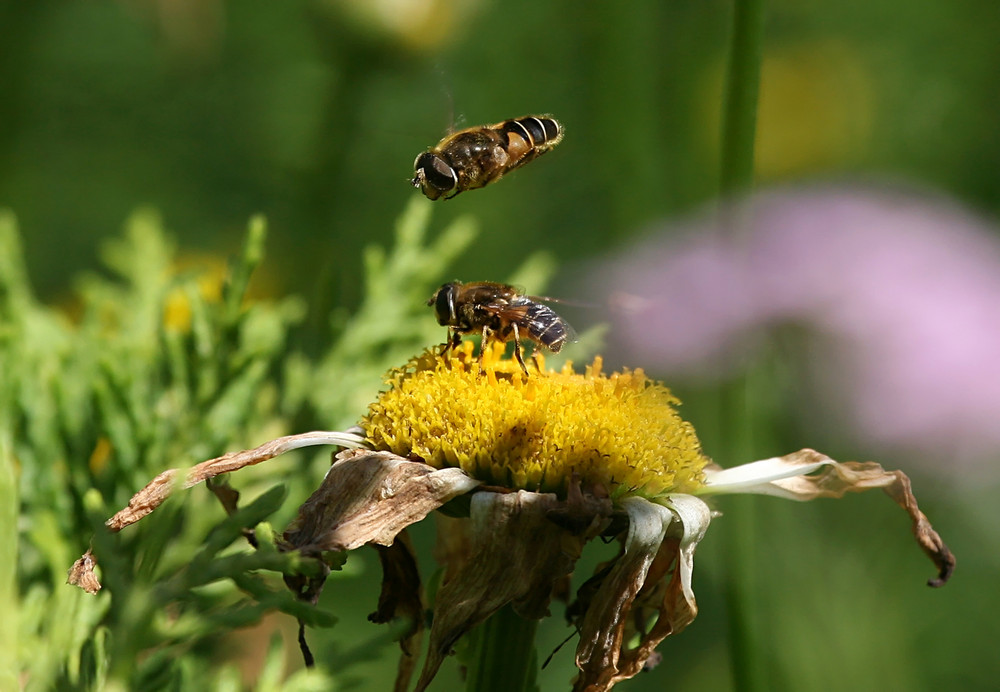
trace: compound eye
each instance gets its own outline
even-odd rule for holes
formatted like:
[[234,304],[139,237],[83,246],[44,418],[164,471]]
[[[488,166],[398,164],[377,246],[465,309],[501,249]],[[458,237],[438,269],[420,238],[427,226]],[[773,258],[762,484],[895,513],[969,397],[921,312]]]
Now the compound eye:
[[454,188],[457,183],[457,177],[454,170],[440,157],[430,152],[426,152],[418,157],[415,163],[417,174],[416,180],[421,180],[420,171],[423,173],[421,186],[425,194],[432,199],[436,199]]
[[454,325],[456,319],[455,306],[455,288],[454,284],[445,284],[438,290],[435,300],[435,315],[439,324],[445,326],[450,325]]

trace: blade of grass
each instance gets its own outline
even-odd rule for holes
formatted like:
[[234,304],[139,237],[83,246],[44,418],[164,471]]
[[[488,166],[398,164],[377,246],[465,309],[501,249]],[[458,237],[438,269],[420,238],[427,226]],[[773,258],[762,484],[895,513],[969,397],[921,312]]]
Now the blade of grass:
[[[720,182],[720,192],[725,203],[749,192],[753,184],[755,138],[762,52],[765,0],[735,0],[723,113]],[[754,692],[767,688],[762,662],[764,654],[757,636],[759,628],[754,621],[753,603],[757,590],[754,567],[755,533],[754,508],[747,499],[737,498],[728,508],[738,519],[725,533],[729,544],[726,551],[729,563],[726,591],[729,615],[730,654],[735,690]],[[720,387],[719,405],[721,457],[730,463],[741,463],[753,457],[749,409],[752,395],[747,377],[738,377]],[[740,236],[747,220],[743,215],[725,219],[733,235]]]

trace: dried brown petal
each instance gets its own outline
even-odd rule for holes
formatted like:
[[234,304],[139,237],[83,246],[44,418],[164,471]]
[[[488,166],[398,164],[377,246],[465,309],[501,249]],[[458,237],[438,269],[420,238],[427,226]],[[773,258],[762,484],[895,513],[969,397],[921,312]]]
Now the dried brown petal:
[[[222,505],[226,513],[231,516],[237,511],[240,493],[228,483],[228,475],[222,475],[206,479],[206,486],[216,497]],[[242,527],[241,533],[251,546],[255,548],[258,547],[257,539],[253,528],[249,527]]]
[[618,679],[618,663],[623,643],[625,627],[634,600],[645,581],[647,573],[663,541],[666,529],[674,516],[667,509],[638,498],[630,498],[622,503],[629,515],[630,522],[626,548],[600,586],[584,616],[580,631],[581,639],[577,649],[576,664],[581,671],[573,688],[578,692],[592,692],[609,689]]
[[284,538],[291,547],[312,554],[330,550],[337,551],[351,550],[369,543],[391,546],[397,534],[452,498],[470,491],[479,484],[458,468],[436,469],[423,463],[409,461],[390,453],[355,450],[340,453],[320,487],[299,509],[299,514],[285,532]]
[[908,477],[900,471],[889,472],[896,480],[882,488],[894,501],[908,513],[911,518],[911,531],[922,549],[939,569],[938,577],[927,581],[928,585],[935,588],[943,586],[950,579],[956,564],[956,559],[939,535],[933,528],[926,516],[919,510],[915,497],[912,492],[911,483]]
[[[447,581],[467,560],[472,551],[468,517],[456,517],[446,515],[442,512],[437,512],[434,517],[436,529],[436,537],[433,552],[434,560],[445,569],[443,581]],[[485,492],[480,488],[479,492]]]
[[222,505],[227,515],[231,515],[237,512],[240,493],[228,483],[228,477],[224,475],[206,479],[206,486],[216,497]]
[[[630,525],[624,551],[603,581],[584,615],[577,652],[577,666],[582,670],[574,684],[574,692],[603,692],[640,672],[653,655],[655,647],[667,636],[678,633],[695,619],[697,608],[691,585],[694,549],[703,537],[711,518],[707,505],[693,496],[676,495],[665,501],[666,507],[638,498],[629,498],[622,503],[629,515]],[[630,649],[625,646],[630,634],[641,634],[638,646]],[[654,609],[659,616],[648,633],[643,630]],[[664,580],[669,573],[671,578],[664,586]]]
[[[318,431],[282,437],[268,442],[254,449],[231,453],[197,464],[188,471],[182,487],[189,488],[210,478],[261,463],[292,450],[315,445],[331,445],[355,447],[363,443],[363,439],[355,435],[334,432]],[[170,469],[161,473],[130,499],[127,507],[122,509],[107,521],[106,526],[113,532],[117,532],[147,516],[166,500],[177,485],[176,478],[181,469]]]
[[[357,447],[364,444],[364,438],[356,434],[326,431],[317,431],[279,438],[268,442],[254,449],[231,453],[203,462],[189,469],[183,484],[179,484],[177,477],[181,469],[170,469],[161,473],[131,498],[128,505],[104,523],[111,532],[117,532],[147,516],[163,503],[178,485],[187,488],[220,475],[263,462],[290,451],[308,446],[327,445],[346,447]],[[89,551],[78,560],[70,571],[70,583],[86,589],[93,594],[101,587],[91,573],[84,587],[84,572],[73,582],[75,571],[97,563]],[[221,484],[212,489],[230,515],[235,510],[238,493],[226,484]],[[252,533],[244,530],[244,534],[253,542]]]
[[[512,603],[516,612],[524,618],[537,619],[546,615],[554,583],[571,572],[586,540],[594,535],[601,522],[577,522],[584,528],[582,533],[574,533],[548,519],[549,513],[565,509],[566,504],[559,501],[555,495],[519,491],[506,494],[481,492],[472,496],[468,535],[471,552],[462,564],[449,572],[437,595],[428,656],[416,688],[418,692],[425,689],[458,639],[506,604]],[[595,504],[603,512],[611,512],[609,503]]]
[[68,573],[67,584],[78,586],[91,595],[96,594],[102,587],[94,572],[97,562],[89,550],[73,564]]
[[[649,632],[642,635],[639,644],[635,649],[624,651],[619,662],[619,680],[631,677],[649,666],[655,647],[667,636],[678,634],[694,620],[698,611],[691,583],[695,548],[704,536],[711,518],[710,510],[705,503],[691,496],[679,495],[670,498],[667,503],[677,517],[667,531],[667,537],[661,546],[646,577],[646,581],[636,600],[633,609],[636,615],[632,622],[644,623],[649,621],[648,610],[657,610],[657,618]],[[669,572],[669,581],[663,581]]]
[[405,692],[408,688],[418,659],[424,612],[419,574],[411,543],[407,533],[403,530],[390,547],[376,546],[383,572],[383,582],[376,612],[369,615],[369,620],[375,623],[386,623],[397,618],[404,618],[409,624],[400,642],[401,656],[394,688],[395,692]]

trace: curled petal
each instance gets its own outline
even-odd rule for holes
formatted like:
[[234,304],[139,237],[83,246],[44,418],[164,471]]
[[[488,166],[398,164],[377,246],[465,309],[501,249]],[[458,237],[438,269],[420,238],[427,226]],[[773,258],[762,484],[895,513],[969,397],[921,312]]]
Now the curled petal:
[[[282,551],[297,550],[310,557],[351,550],[369,543],[387,547],[379,552],[384,574],[379,608],[370,618],[377,622],[384,622],[396,616],[412,617],[413,624],[401,642],[403,652],[394,689],[406,689],[415,663],[415,654],[422,612],[419,579],[412,553],[398,534],[456,496],[469,492],[479,484],[458,468],[436,469],[423,463],[410,461],[387,452],[352,450],[337,455],[322,484],[299,509],[299,513],[283,534]],[[286,577],[286,583],[301,599],[316,603],[327,576],[323,575]]]
[[469,492],[479,484],[458,468],[436,469],[423,463],[409,461],[390,453],[355,450],[340,453],[320,487],[300,508],[298,515],[283,535],[288,545],[307,554],[314,553],[351,550],[367,543],[390,546],[398,533],[456,496]]
[[[704,536],[711,519],[711,511],[703,501],[690,495],[674,495],[662,500],[664,507],[636,497],[622,502],[630,518],[630,528],[624,552],[615,564],[588,608],[581,630],[581,641],[577,651],[577,665],[582,669],[573,690],[591,692],[603,692],[622,680],[633,677],[652,661],[655,647],[666,637],[680,632],[695,619],[697,607],[691,583],[695,548]],[[639,638],[638,646],[630,649],[624,647],[635,633]],[[642,630],[655,612],[656,619],[648,633]]]
[[627,622],[635,599],[646,580],[647,573],[659,551],[674,514],[667,508],[638,497],[624,498],[621,504],[629,516],[629,528],[624,551],[601,584],[588,608],[580,628],[580,642],[577,649],[576,664],[581,671],[574,685],[574,692],[596,692],[609,689],[618,681],[633,676],[635,672],[619,670],[619,665]]
[[443,660],[460,637],[505,605],[511,602],[518,615],[536,620],[546,614],[554,583],[562,579],[571,572],[585,542],[599,528],[594,524],[576,532],[550,519],[549,515],[566,507],[555,495],[519,491],[515,493],[479,492],[472,496],[470,513],[471,525],[467,534],[469,553],[461,563],[452,555],[449,569],[437,596],[427,659],[416,690],[424,690],[433,678]]
[[[711,511],[705,502],[693,496],[687,495],[674,495],[665,499],[664,503],[674,512],[678,520],[674,526],[680,526],[679,549],[676,566],[664,605],[669,607],[661,613],[653,633],[663,624],[669,624],[670,628],[658,639],[657,643],[666,636],[677,633],[693,621],[697,613],[697,608],[691,582],[693,570],[694,553],[697,546],[704,537],[712,517]],[[668,604],[672,597],[673,603]]]
[[704,495],[731,493],[749,493],[762,494],[803,501],[823,497],[839,498],[848,492],[858,492],[879,487],[910,515],[913,534],[918,543],[938,569],[938,577],[927,582],[932,587],[942,586],[950,578],[955,566],[954,556],[918,507],[909,479],[902,471],[887,471],[875,462],[837,462],[809,448],[794,453],[723,470],[706,469],[706,484],[697,494]]
[[[260,463],[290,451],[308,446],[327,445],[355,448],[365,446],[364,436],[348,433],[324,431],[316,431],[302,434],[282,437],[268,442],[254,449],[231,453],[200,463],[188,470],[181,487],[188,488],[214,477]],[[117,532],[147,516],[166,500],[177,485],[176,477],[181,469],[170,469],[161,473],[131,498],[127,506],[118,512],[105,523],[111,532]]]
[[[104,523],[110,532],[118,532],[149,515],[167,499],[177,487],[188,488],[221,475],[263,462],[293,450],[315,445],[329,445],[350,448],[364,447],[366,443],[364,436],[355,432],[353,427],[349,432],[317,431],[277,438],[253,449],[229,453],[200,463],[187,470],[182,480],[178,478],[183,469],[169,469],[159,474],[131,498],[127,506],[119,511]],[[94,574],[94,567],[97,563],[96,557],[89,551],[76,561],[69,572],[68,583],[79,586],[89,593],[96,593],[101,587]],[[211,488],[230,515],[235,511],[238,493],[225,484],[215,484]]]
[[68,572],[67,581],[68,584],[78,586],[91,595],[96,594],[102,587],[94,572],[97,562],[89,550],[74,563]]
[[376,546],[383,572],[383,580],[377,610],[368,617],[373,623],[386,623],[398,618],[404,619],[408,625],[400,640],[401,656],[393,689],[397,692],[405,692],[409,687],[410,679],[417,663],[423,622],[423,602],[416,559],[407,532],[402,531],[390,546]]

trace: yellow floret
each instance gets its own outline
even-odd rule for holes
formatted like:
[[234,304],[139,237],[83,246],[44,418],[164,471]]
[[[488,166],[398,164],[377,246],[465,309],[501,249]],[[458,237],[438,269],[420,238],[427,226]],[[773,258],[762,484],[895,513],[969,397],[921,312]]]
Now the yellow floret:
[[641,370],[602,374],[600,356],[580,375],[569,364],[560,371],[546,370],[539,353],[535,358],[536,367],[526,379],[517,363],[503,358],[504,344],[488,346],[482,375],[472,352],[472,342],[446,360],[429,350],[387,375],[388,389],[371,405],[362,425],[373,447],[423,461],[435,467],[460,467],[469,475],[490,484],[519,489],[564,493],[574,473],[586,488],[602,488],[613,497],[639,495],[650,498],[673,492],[691,492],[703,484],[703,469],[706,463],[693,427],[681,419],[674,408],[679,402],[665,386],[647,378]]

